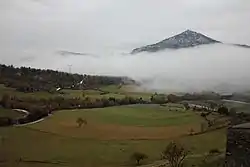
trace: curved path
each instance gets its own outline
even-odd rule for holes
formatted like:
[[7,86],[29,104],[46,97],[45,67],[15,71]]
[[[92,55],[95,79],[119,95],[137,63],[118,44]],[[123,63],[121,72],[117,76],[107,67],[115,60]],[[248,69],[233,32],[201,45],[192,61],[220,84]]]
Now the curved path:
[[29,113],[27,110],[19,109],[11,109],[14,111],[20,112],[25,114],[26,115],[30,114]]
[[[46,118],[41,118],[41,119],[31,122],[30,122],[23,124],[15,124],[12,126],[17,126],[17,127],[29,125],[35,124],[40,122],[44,120]],[[20,112],[25,114],[26,117],[29,113],[27,110],[20,109],[11,109],[14,111]]]
[[23,126],[35,124],[40,122],[44,120],[46,118],[41,118],[41,119],[31,122],[23,124],[15,124],[13,125],[19,127]]

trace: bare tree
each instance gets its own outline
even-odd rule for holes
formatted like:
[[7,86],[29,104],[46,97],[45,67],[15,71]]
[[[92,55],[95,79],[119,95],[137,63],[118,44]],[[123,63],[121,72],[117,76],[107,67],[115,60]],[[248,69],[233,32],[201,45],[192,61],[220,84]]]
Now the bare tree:
[[78,125],[78,127],[80,127],[84,124],[85,125],[87,125],[87,121],[85,119],[79,118],[76,120],[76,122]]
[[148,158],[148,156],[146,154],[138,152],[136,152],[132,154],[131,157],[132,160],[136,161],[136,165],[140,165],[140,162],[143,160]]
[[170,167],[183,167],[183,163],[185,159],[189,152],[181,145],[176,143],[177,142],[171,142],[165,149],[162,153],[163,159],[166,159],[169,163]]

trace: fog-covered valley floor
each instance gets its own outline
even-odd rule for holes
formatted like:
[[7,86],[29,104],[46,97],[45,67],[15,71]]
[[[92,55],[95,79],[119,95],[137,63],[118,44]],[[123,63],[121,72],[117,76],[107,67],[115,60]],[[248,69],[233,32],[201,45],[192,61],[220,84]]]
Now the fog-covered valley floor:
[[183,92],[206,91],[210,91],[229,92],[250,90],[250,76],[249,74],[250,68],[249,64],[250,60],[250,49],[243,48],[222,44],[210,44],[187,49],[171,50],[167,49],[163,51],[155,53],[142,53],[133,55],[129,54],[130,50],[123,50],[115,49],[111,52],[106,52],[103,49],[102,53],[91,52],[85,53],[81,51],[69,50],[73,52],[81,53],[83,54],[77,54],[56,50],[45,51],[43,50],[31,53],[20,54],[18,58],[10,60],[6,59],[6,62],[19,66],[27,66],[52,69],[66,71],[70,70],[74,73],[79,73],[101,75],[127,76],[141,83],[143,88],[149,90],[154,90],[170,92]]

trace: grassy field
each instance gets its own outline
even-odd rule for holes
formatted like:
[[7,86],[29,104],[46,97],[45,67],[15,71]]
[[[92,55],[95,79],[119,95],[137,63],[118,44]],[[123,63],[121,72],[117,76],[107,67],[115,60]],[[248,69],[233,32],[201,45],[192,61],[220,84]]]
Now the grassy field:
[[[97,166],[95,167],[104,166],[132,166],[129,157],[134,151],[138,151],[145,152],[150,158],[144,163],[151,163],[160,158],[160,153],[167,144],[168,144],[169,140],[86,140],[70,137],[41,132],[22,127],[16,127],[14,128],[9,128],[1,129],[1,134],[6,135],[6,140],[4,144],[5,155],[9,161],[5,166],[17,166],[16,161],[21,157],[25,160],[31,160],[57,162],[61,162],[67,166]],[[212,148],[224,148],[224,143],[225,139],[223,130],[205,134],[198,136],[189,136],[178,139],[195,153],[203,153],[208,151]],[[20,163],[18,166],[28,166],[28,163]],[[33,166],[44,166],[44,164],[34,163]]]
[[[78,97],[80,98],[84,98],[88,97],[93,98],[107,98],[112,97],[119,98],[123,98],[127,96],[137,98],[141,98],[141,97],[145,100],[149,100],[152,94],[151,93],[143,92],[138,92],[131,86],[122,86],[120,89],[119,86],[114,85],[110,86],[101,87],[100,89],[101,91],[97,90],[89,89],[91,90],[77,90],[63,89],[59,92],[51,93],[43,91],[31,93],[25,93],[16,91],[14,88],[5,87],[4,85],[0,84],[0,99],[3,94],[9,94],[14,95],[18,97],[23,97],[42,98],[46,98],[44,99],[60,96],[68,98]],[[102,91],[108,92],[106,94],[102,94]]]
[[[127,106],[113,107],[97,109],[79,110],[67,111],[62,111],[57,113],[40,124],[36,124],[30,127],[45,131],[49,131],[53,133],[60,133],[60,134],[83,138],[104,139],[151,139],[167,139],[178,136],[187,134],[191,128],[198,130],[200,123],[203,120],[193,112],[177,111],[169,111],[169,107],[161,107],[157,105],[137,105],[133,106]],[[77,128],[76,120],[80,117],[86,119],[88,123],[88,125],[82,128]]]
[[247,104],[242,103],[232,102],[224,102],[225,105],[229,108],[235,108],[237,112],[242,112],[249,113],[250,111],[250,104],[245,103]]
[[[33,166],[40,167],[57,167],[61,166],[74,167],[115,167],[134,166],[129,157],[133,153],[137,151],[146,153],[149,157],[143,164],[150,164],[160,159],[160,154],[170,141],[175,140],[181,143],[195,155],[202,155],[212,149],[216,148],[225,150],[226,134],[225,128],[199,135],[189,136],[190,128],[199,133],[201,123],[205,120],[193,111],[185,111],[182,105],[178,104],[166,104],[164,105],[140,105],[120,106],[104,108],[75,110],[56,111],[52,116],[48,117],[43,121],[36,124],[16,127],[0,127],[0,167],[29,167]],[[0,84],[0,96],[7,93],[21,97],[48,98],[59,96],[70,97],[78,97],[83,98],[87,97],[94,98],[112,97],[121,98],[128,96],[137,98],[141,97],[146,100],[150,98],[151,93],[145,92],[139,92],[136,87],[128,86],[124,86],[120,87],[115,85],[103,87],[98,90],[74,90],[62,89],[63,94],[51,94],[47,92],[24,93],[15,91],[15,89],[5,87]],[[10,110],[0,108],[0,116],[18,117],[22,116],[20,113]],[[77,118],[82,118],[87,120],[87,125],[79,127],[76,122]],[[201,157],[197,158],[192,158],[188,160],[189,164],[197,164],[201,162]],[[104,90],[108,94],[101,94]]]
[[[119,98],[123,98],[127,96],[137,98],[142,98],[145,100],[149,100],[152,94],[153,93],[143,92],[139,92],[131,86],[124,86],[120,87],[115,85],[113,85],[109,86],[101,87],[100,90],[74,90],[64,89],[61,91],[65,93],[65,96],[75,97],[86,98],[84,97],[96,98],[107,98],[112,97]],[[106,92],[106,94],[101,94],[104,92]],[[84,93],[84,96],[83,95]]]
[[[0,163],[0,165],[9,167],[16,166],[24,167],[28,166],[45,167],[50,166],[89,167],[107,167],[134,166],[129,157],[133,152],[138,151],[146,153],[149,157],[143,164],[148,164],[160,159],[160,154],[168,143],[173,140],[183,143],[187,149],[191,150],[193,154],[203,154],[214,148],[224,149],[226,137],[224,129],[211,132],[199,135],[191,136],[187,135],[191,127],[198,131],[200,127],[201,118],[191,111],[185,111],[177,105],[166,106],[152,105],[136,105],[132,106],[128,106],[112,107],[100,109],[76,110],[70,110],[57,112],[43,121],[37,124],[20,127],[14,127],[0,128],[0,134],[4,139],[1,145],[1,153],[8,161],[4,163]],[[87,119],[88,125],[78,128],[75,120],[79,117]],[[21,157],[23,161],[18,161]]]

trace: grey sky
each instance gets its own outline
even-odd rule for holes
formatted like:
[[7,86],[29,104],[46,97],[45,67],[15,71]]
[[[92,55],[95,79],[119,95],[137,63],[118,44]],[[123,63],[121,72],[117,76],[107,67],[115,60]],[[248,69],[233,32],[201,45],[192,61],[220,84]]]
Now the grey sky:
[[250,43],[250,30],[246,27],[249,27],[250,11],[250,2],[246,0],[174,0],[176,1],[168,0],[21,0],[1,0],[0,4],[1,34],[1,45],[6,44],[7,46],[15,44],[21,47],[45,47],[60,48],[69,47],[76,48],[83,51],[91,48],[96,49],[97,44],[103,47],[110,47],[120,45],[136,45],[150,43],[180,32],[186,29],[193,29],[206,34],[219,40],[230,42]]
[[[67,64],[73,64],[73,68],[74,72],[101,74],[105,74],[128,75],[141,78],[146,77],[165,76],[176,76],[176,74],[183,83],[186,75],[192,74],[197,77],[196,80],[201,79],[208,75],[211,81],[217,80],[218,76],[232,80],[241,77],[244,84],[248,84],[249,79],[245,71],[249,71],[247,64],[250,60],[246,55],[250,56],[250,51],[244,49],[228,48],[224,46],[216,46],[209,48],[200,48],[196,50],[186,50],[175,52],[167,52],[156,55],[147,55],[132,57],[123,54],[130,52],[133,48],[148,44],[150,44],[181,32],[187,29],[191,29],[205,34],[217,40],[234,43],[250,44],[250,31],[249,27],[250,13],[250,1],[245,0],[129,0],[0,0],[0,62],[10,64],[31,66],[42,68],[50,68],[62,70],[67,70]],[[61,50],[64,50],[94,54],[100,56],[100,58],[83,57],[61,57],[56,53]],[[230,77],[222,77],[226,75],[226,71],[230,73]],[[214,73],[215,69],[220,72]],[[221,63],[224,69],[221,70]],[[225,55],[231,55],[226,58]],[[190,70],[186,70],[187,66]],[[171,69],[174,69],[171,74]]]

